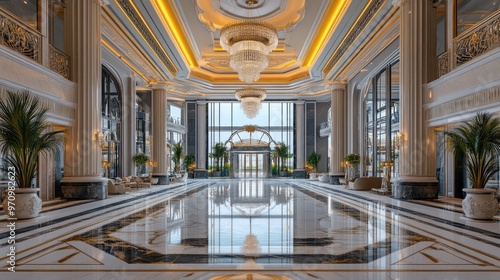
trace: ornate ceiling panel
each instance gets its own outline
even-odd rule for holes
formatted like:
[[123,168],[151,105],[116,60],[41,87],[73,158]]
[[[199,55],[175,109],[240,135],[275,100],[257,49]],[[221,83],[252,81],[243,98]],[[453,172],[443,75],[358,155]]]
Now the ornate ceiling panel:
[[[137,72],[146,82],[163,81],[168,78],[175,88],[170,93],[182,97],[198,97],[210,99],[215,94],[229,96],[245,84],[238,79],[238,74],[229,67],[230,55],[218,44],[222,26],[242,20],[264,20],[278,30],[278,45],[268,56],[269,63],[256,84],[267,89],[270,97],[285,98],[292,96],[299,98],[315,98],[329,93],[325,84],[332,83],[324,77],[332,77],[334,71],[344,71],[343,60],[338,60],[339,53],[343,59],[356,52],[356,46],[360,43],[352,44],[361,37],[358,32],[368,32],[365,27],[367,22],[373,21],[382,2],[389,6],[388,1],[372,0],[202,0],[156,0],[146,1],[124,0],[113,0],[106,8],[118,27],[113,27],[111,23],[105,26],[104,31],[108,48]],[[124,34],[118,36],[115,32]]]

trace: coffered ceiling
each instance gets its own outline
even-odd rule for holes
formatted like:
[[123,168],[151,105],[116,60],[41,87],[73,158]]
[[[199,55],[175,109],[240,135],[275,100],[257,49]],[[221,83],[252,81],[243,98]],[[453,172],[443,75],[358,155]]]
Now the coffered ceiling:
[[229,23],[254,19],[268,22],[278,30],[278,46],[268,55],[269,65],[255,84],[268,90],[268,99],[297,99],[320,98],[328,95],[331,84],[354,77],[368,62],[359,55],[367,52],[366,40],[387,23],[382,21],[388,13],[394,12],[392,1],[372,0],[261,0],[254,4],[247,0],[152,0],[148,1],[110,0],[103,6],[102,21],[103,44],[106,51],[117,57],[134,70],[142,87],[157,84],[168,84],[170,95],[186,99],[234,99],[234,91],[246,85],[229,66],[230,55],[219,45],[220,29]]

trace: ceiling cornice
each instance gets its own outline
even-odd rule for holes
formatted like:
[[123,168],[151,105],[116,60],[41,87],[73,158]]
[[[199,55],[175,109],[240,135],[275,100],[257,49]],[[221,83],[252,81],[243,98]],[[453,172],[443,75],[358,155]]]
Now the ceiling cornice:
[[153,31],[149,27],[145,20],[140,13],[135,5],[132,1],[122,0],[116,0],[116,2],[123,13],[132,24],[138,33],[149,46],[154,53],[162,62],[171,74],[174,76],[176,75],[178,71],[176,67],[164,49],[159,42]]
[[346,53],[372,20],[380,9],[384,4],[386,0],[374,0],[368,4],[352,26],[348,33],[338,47],[332,54],[324,67],[322,71],[325,77],[331,72],[334,67]]
[[154,7],[163,20],[163,23],[167,30],[170,31],[175,40],[179,47],[183,56],[186,60],[188,64],[189,68],[193,69],[198,67],[197,59],[192,50],[192,47],[184,34],[188,33],[184,29],[180,23],[181,22],[178,16],[173,8],[175,4],[170,0],[154,0],[152,2]]

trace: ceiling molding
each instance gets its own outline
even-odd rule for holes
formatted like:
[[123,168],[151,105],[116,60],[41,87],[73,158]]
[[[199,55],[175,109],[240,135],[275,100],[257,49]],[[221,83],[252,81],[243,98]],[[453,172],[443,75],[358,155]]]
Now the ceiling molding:
[[169,71],[171,75],[175,76],[178,72],[176,67],[155,36],[142,16],[138,11],[134,4],[129,1],[125,0],[116,0],[116,2],[122,11],[135,28],[140,35]]
[[373,19],[381,7],[385,4],[385,0],[374,0],[369,4],[363,12],[358,18],[338,48],[334,51],[332,55],[324,67],[322,71],[325,76],[332,71],[333,68],[351,47],[356,40],[362,33],[368,25]]

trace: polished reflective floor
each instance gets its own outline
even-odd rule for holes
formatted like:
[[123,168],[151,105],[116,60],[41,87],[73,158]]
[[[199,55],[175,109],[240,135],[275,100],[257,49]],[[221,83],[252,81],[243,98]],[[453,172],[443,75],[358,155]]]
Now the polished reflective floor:
[[191,180],[187,182],[136,190],[124,195],[116,195],[101,201],[90,201],[74,205],[69,202],[45,211],[36,219],[16,222],[15,236],[16,246],[16,273],[8,272],[9,237],[11,233],[7,227],[6,216],[1,216],[0,244],[1,279],[223,279],[500,279],[500,224],[498,220],[487,222],[470,221],[463,218],[459,204],[443,199],[433,202],[401,201],[367,192],[347,190],[342,186],[334,186],[316,181],[285,179],[251,180],[223,179],[219,180]]

